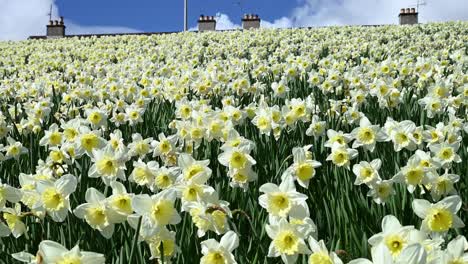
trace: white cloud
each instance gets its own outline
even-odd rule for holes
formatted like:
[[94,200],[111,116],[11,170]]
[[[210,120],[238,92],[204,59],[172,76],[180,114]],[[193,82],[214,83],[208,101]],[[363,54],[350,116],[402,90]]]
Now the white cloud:
[[[347,25],[365,25],[398,24],[398,15],[401,8],[414,7],[416,0],[299,0],[297,7],[293,9],[289,16],[284,16],[271,22],[264,20],[261,21],[261,27],[270,28],[305,27],[314,26]],[[420,7],[419,18],[420,23],[460,20],[468,20],[468,7],[467,0],[426,0],[427,5]],[[229,17],[225,16],[227,20],[230,21]]]
[[261,27],[264,28],[288,28],[293,27],[293,23],[292,20],[286,17],[282,17],[279,19],[277,19],[272,22],[267,21],[265,20],[261,20]]
[[215,18],[216,20],[216,30],[223,30],[240,28],[240,25],[236,24],[230,20],[229,16],[225,14],[221,13],[217,13]]
[[[295,27],[314,26],[341,25],[367,25],[390,24],[397,24],[399,11],[401,8],[414,7],[416,0],[350,0],[301,0],[300,5],[292,11],[289,19]],[[419,23],[459,20],[468,20],[468,6],[465,0],[426,0],[427,5],[420,7],[419,18]]]
[[[0,40],[23,40],[32,35],[45,35],[46,30],[46,26],[48,22],[48,14],[50,9],[50,5],[52,4],[54,17],[58,17],[60,12],[55,4],[55,0],[0,0]],[[75,23],[69,20],[65,20],[66,30],[66,34],[86,34],[109,33],[119,33],[138,32],[138,30],[125,27],[103,26],[83,26]]]

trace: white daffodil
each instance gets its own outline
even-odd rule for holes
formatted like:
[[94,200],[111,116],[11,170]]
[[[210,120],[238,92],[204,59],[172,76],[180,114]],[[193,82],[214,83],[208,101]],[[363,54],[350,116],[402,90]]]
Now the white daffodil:
[[295,226],[288,223],[286,219],[282,218],[277,222],[273,224],[268,224],[264,227],[268,235],[272,240],[268,252],[268,257],[278,257],[280,256],[284,263],[289,264],[295,263],[297,259],[299,254],[309,254],[310,251],[304,241],[305,238],[304,235],[296,230]]
[[173,189],[168,189],[152,196],[145,194],[139,195],[135,195],[132,200],[132,206],[137,215],[142,217],[141,231],[145,236],[149,236],[155,232],[158,227],[164,226],[170,224],[175,224],[179,223],[181,219],[174,205],[176,198],[176,193]]
[[393,187],[393,181],[391,180],[381,180],[374,183],[369,186],[370,188],[369,192],[367,194],[368,197],[372,197],[374,202],[378,204],[385,204],[386,202],[390,197],[391,196],[395,194],[395,191]]
[[101,148],[105,146],[106,142],[105,141],[100,135],[101,133],[98,131],[92,131],[87,127],[83,127],[80,129],[80,133],[75,143],[76,143],[77,147],[76,152],[76,156],[79,157],[84,154],[86,154],[91,157],[92,155],[93,150],[96,150]]
[[441,197],[449,195],[453,195],[457,194],[457,192],[454,187],[454,184],[458,182],[460,178],[460,176],[455,174],[451,174],[445,173],[445,174],[438,176],[438,175],[432,178],[431,181],[430,185],[431,187],[430,192],[431,190],[431,196],[434,201],[438,201]]
[[133,193],[127,193],[125,187],[122,183],[115,181],[110,183],[110,185],[112,189],[112,195],[107,198],[107,204],[114,210],[120,214],[124,216],[127,216],[133,213],[132,203],[132,199],[134,195]]
[[51,216],[54,221],[59,222],[63,222],[65,219],[70,208],[69,199],[69,195],[75,191],[77,184],[77,180],[75,176],[69,174],[64,176],[63,176],[54,182],[47,180],[42,180],[37,183],[37,189],[39,193],[41,198],[39,203],[33,207],[33,209],[46,211],[47,214]]
[[393,257],[394,258],[398,257],[403,249],[407,246],[415,242],[416,241],[411,241],[412,233],[419,232],[412,226],[402,226],[396,217],[392,215],[386,215],[382,220],[382,232],[374,235],[368,240],[369,244],[374,247],[383,244],[387,247]]
[[354,129],[350,134],[355,140],[353,143],[352,148],[356,148],[362,146],[367,150],[373,152],[375,148],[376,142],[380,142],[386,140],[387,136],[381,129],[379,125],[372,125],[366,116],[360,119],[359,127]]
[[86,203],[80,205],[75,208],[73,212],[77,217],[81,219],[85,219],[88,224],[94,229],[99,230],[102,235],[107,239],[111,238],[114,231],[114,224],[122,221],[126,218],[123,217],[106,204],[106,200],[107,201],[104,195],[96,189],[91,187],[86,192],[85,197]]
[[151,259],[156,259],[154,258],[161,259],[164,255],[164,263],[171,263],[170,258],[176,254],[179,249],[176,244],[176,231],[170,231],[164,227],[159,229],[154,235],[145,239],[145,241],[148,245],[150,249],[151,255]]
[[415,150],[417,146],[415,141],[412,136],[413,133],[416,128],[415,124],[411,121],[410,120],[406,120],[399,123],[397,123],[396,127],[392,130],[389,136],[392,141],[394,145],[394,150],[398,152],[404,148],[410,150]]
[[408,246],[404,249],[396,259],[392,258],[391,252],[388,249],[384,244],[380,244],[371,250],[372,260],[374,261],[370,261],[366,259],[359,259],[353,260],[348,264],[422,264],[431,263],[435,264],[439,262],[427,262],[427,254],[423,246],[417,243]]
[[431,145],[430,147],[429,147],[434,156],[434,160],[439,163],[445,168],[450,168],[452,163],[453,162],[458,163],[462,161],[460,157],[456,152],[458,151],[460,144],[461,143],[457,142],[453,144],[444,143]]
[[7,184],[1,183],[1,178],[0,181],[0,209],[4,208],[5,206],[7,201],[12,203],[16,203],[20,201],[21,200],[23,195],[22,191],[10,186]]
[[151,150],[151,144],[153,140],[153,138],[149,138],[143,139],[141,135],[138,133],[136,133],[132,135],[132,143],[128,144],[129,151],[128,154],[131,157],[135,156],[139,156],[140,159],[143,159]]
[[415,199],[412,204],[413,209],[416,215],[424,220],[422,221],[421,231],[429,233],[436,237],[444,234],[451,228],[459,228],[464,227],[464,224],[460,218],[456,214],[460,209],[462,205],[460,197],[456,195],[454,195],[445,198],[438,202],[432,205],[429,201],[422,199]]
[[460,235],[448,243],[445,254],[444,253],[443,259],[441,263],[456,264],[461,264],[468,263],[468,243],[465,237]]
[[355,164],[352,169],[353,173],[356,175],[356,179],[354,183],[355,185],[359,185],[363,183],[367,185],[371,185],[377,181],[381,180],[378,172],[380,168],[382,163],[380,159],[375,159],[370,162],[370,163],[366,161],[362,161],[358,164]]
[[235,264],[237,263],[232,253],[239,245],[239,239],[236,233],[232,231],[229,231],[221,237],[220,243],[214,239],[209,239],[201,242],[202,252],[203,256],[200,261],[201,264],[216,264],[220,263],[227,264]]
[[306,135],[311,136],[313,136],[317,138],[321,136],[325,133],[326,126],[326,122],[325,121],[321,121],[319,117],[317,115],[313,115],[312,118],[311,123],[306,131]]
[[426,185],[430,182],[434,175],[430,170],[425,167],[421,166],[421,162],[417,159],[410,159],[405,167],[402,168],[392,179],[394,182],[406,184],[407,190],[412,194],[416,188],[421,185]]
[[257,173],[253,171],[251,167],[246,167],[243,169],[231,169],[228,171],[228,175],[231,179],[230,184],[231,187],[239,187],[243,189],[244,191],[248,191],[249,182],[251,182],[256,181],[258,177]]
[[119,179],[125,180],[125,164],[126,158],[124,153],[119,152],[115,152],[113,148],[109,144],[105,148],[97,150],[92,150],[92,159],[93,163],[88,172],[88,176],[92,178],[101,178],[103,182],[107,185],[116,180]]
[[349,149],[345,143],[345,145],[341,145],[336,142],[332,145],[331,154],[327,157],[326,161],[332,161],[335,165],[340,167],[344,167],[348,169],[350,168],[350,160],[351,160],[357,157],[358,153],[358,151],[354,149],[350,148]]
[[91,126],[95,128],[99,128],[105,126],[107,123],[107,116],[106,112],[102,110],[97,108],[92,108],[94,109],[87,109],[85,112],[87,118],[86,120]]
[[22,143],[18,141],[16,141],[10,137],[7,138],[8,145],[0,149],[6,152],[4,158],[6,160],[13,158],[17,160],[21,154],[22,155],[28,153],[28,149],[24,147]]
[[307,158],[307,153],[305,149],[301,147],[295,147],[292,151],[293,155],[293,159],[294,163],[286,170],[282,177],[282,181],[287,177],[293,177],[302,187],[307,188],[311,179],[315,176],[316,172],[316,168],[322,165],[320,162]]
[[208,167],[209,163],[209,160],[205,160],[199,161],[195,160],[191,155],[183,153],[179,155],[178,161],[178,165],[182,171],[181,175],[179,177],[179,181],[188,182],[193,182],[199,184],[204,184],[211,176],[212,170]]
[[216,196],[217,194],[213,187],[203,184],[197,184],[192,182],[190,183],[182,183],[175,186],[175,190],[177,190],[178,195],[181,199],[182,203],[181,211],[186,211],[188,203],[193,202],[200,201],[204,201],[208,199],[212,196]]
[[43,146],[47,145],[48,146],[56,146],[61,145],[64,139],[62,134],[59,130],[58,124],[54,123],[45,131],[45,135],[40,139],[39,144],[39,145]]
[[325,142],[324,146],[327,147],[332,148],[335,143],[340,144],[338,145],[346,146],[352,139],[351,135],[345,133],[341,131],[337,132],[334,130],[331,129],[327,130],[327,136],[328,140]]
[[[7,235],[9,235],[10,233],[16,238],[20,237],[23,233],[25,233],[27,229],[26,225],[22,222],[21,217],[21,204],[17,203],[14,208],[6,208],[0,209],[0,210],[3,214],[2,216],[5,221],[8,230],[3,230],[4,231],[8,233]],[[6,235],[2,234],[2,229],[1,225],[4,223],[0,223],[0,237],[2,236],[6,236]]]
[[252,166],[256,164],[256,161],[250,156],[251,146],[250,144],[243,144],[236,147],[226,147],[222,149],[223,151],[218,157],[219,162],[230,169],[244,169]]
[[264,193],[259,198],[259,202],[262,207],[266,209],[271,216],[284,218],[288,216],[294,216],[298,207],[303,206],[307,198],[307,196],[296,191],[293,179],[290,177],[286,177],[279,186],[275,184],[271,183],[266,183],[261,186],[259,190]]
[[153,157],[162,156],[166,156],[175,151],[175,146],[178,140],[177,135],[173,135],[166,137],[163,132],[158,135],[158,141],[153,141],[152,143],[153,153]]
[[135,183],[140,186],[145,186],[149,187],[153,186],[156,175],[157,172],[159,168],[159,164],[155,161],[150,161],[146,163],[140,160],[133,162],[133,166],[134,168],[130,175],[128,180]]
[[206,196],[203,200],[194,202],[190,202],[185,205],[185,209],[189,212],[196,227],[198,228],[197,233],[199,237],[204,236],[207,231],[210,230],[218,234],[222,234],[229,230],[229,226],[227,221],[229,216],[231,218],[231,212],[229,208],[229,203],[225,201],[219,199],[217,194],[213,193],[212,195]]
[[56,242],[48,240],[44,240],[39,245],[39,249],[38,254],[40,257],[40,263],[46,264],[65,263],[76,263],[103,264],[105,263],[105,259],[103,254],[85,251],[81,251],[78,245],[69,250],[60,244]]
[[312,252],[310,256],[309,255],[309,259],[308,263],[311,264],[320,264],[324,263],[335,264],[343,264],[342,260],[339,258],[335,252],[329,252],[325,245],[324,241],[322,240],[318,241],[313,238],[314,237],[309,237],[308,242]]

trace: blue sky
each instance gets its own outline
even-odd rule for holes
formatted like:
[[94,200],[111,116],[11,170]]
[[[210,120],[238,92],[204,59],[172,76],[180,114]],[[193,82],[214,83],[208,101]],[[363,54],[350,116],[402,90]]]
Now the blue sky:
[[[84,26],[90,25],[123,26],[132,28],[147,32],[160,31],[179,31],[183,29],[183,0],[171,0],[167,1],[159,0],[115,0],[111,1],[103,0],[82,0],[78,1],[62,0],[57,0],[56,4],[60,10],[60,14],[66,18]],[[200,14],[209,15],[214,15],[217,13],[222,13],[228,15],[234,23],[240,23],[241,16],[245,13],[251,13],[258,14],[264,19],[271,21],[280,17],[288,16],[298,4],[297,0],[188,0],[189,11],[188,15],[189,27],[195,27],[198,18]]]
[[[183,27],[183,0],[27,0],[0,0],[0,40],[23,40],[32,35],[44,35],[48,20],[47,16],[51,3],[57,20],[59,14],[64,16],[68,34],[124,33],[131,32],[160,32],[181,31]],[[209,15],[218,15],[216,29],[226,29],[239,27],[241,16],[245,13],[251,13],[258,14],[262,20],[261,27],[307,27],[312,26],[398,24],[399,8],[414,7],[417,0],[189,0],[189,28],[196,28],[198,18],[200,14]],[[419,22],[423,23],[441,21],[468,20],[468,6],[465,0],[425,0],[429,3],[419,11]]]

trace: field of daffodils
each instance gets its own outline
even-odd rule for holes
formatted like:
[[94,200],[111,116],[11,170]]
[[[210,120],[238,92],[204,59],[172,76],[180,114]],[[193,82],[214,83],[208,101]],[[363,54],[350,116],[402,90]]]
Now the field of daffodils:
[[468,21],[410,26],[346,27],[169,34],[165,35],[74,38],[0,43],[0,263],[72,264],[129,263],[182,263],[225,264],[229,263],[390,264],[460,264],[468,262],[468,142]]

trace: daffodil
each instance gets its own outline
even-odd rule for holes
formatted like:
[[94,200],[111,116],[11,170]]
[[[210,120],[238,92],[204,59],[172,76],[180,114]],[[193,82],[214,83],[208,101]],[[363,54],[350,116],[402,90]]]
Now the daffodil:
[[379,244],[383,244],[387,247],[391,254],[394,259],[398,257],[404,248],[409,245],[417,241],[412,241],[412,237],[416,235],[412,234],[419,231],[412,226],[402,226],[396,217],[392,215],[386,215],[382,220],[382,232],[374,235],[368,240],[370,245],[374,247],[378,246]]
[[259,202],[261,206],[267,210],[269,214],[275,217],[279,217],[284,218],[288,216],[293,216],[299,206],[304,206],[307,196],[298,192],[297,192],[292,177],[286,177],[279,186],[275,184],[271,183],[266,183],[261,186],[259,190],[264,193],[259,198]]
[[105,184],[108,185],[113,181],[117,179],[125,180],[125,165],[126,157],[123,153],[114,151],[114,150],[109,144],[105,148],[97,150],[93,150],[92,155],[92,159],[93,163],[88,172],[88,176],[92,178],[96,178],[100,177]]
[[286,170],[282,177],[283,179],[289,175],[291,175],[302,187],[307,188],[311,179],[315,176],[316,172],[315,169],[321,166],[320,162],[307,158],[307,154],[305,149],[301,147],[297,147],[292,149],[293,155],[293,159],[294,163]]
[[372,197],[374,201],[378,204],[385,204],[388,199],[393,195],[395,194],[395,191],[393,185],[393,181],[391,180],[381,180],[374,183],[369,186],[370,188],[369,193],[368,191],[367,196]]
[[312,252],[310,256],[309,257],[308,263],[311,264],[320,264],[324,263],[331,264],[340,264],[344,263],[340,259],[335,252],[329,252],[325,245],[324,241],[322,240],[318,241],[313,238],[314,237],[309,237],[308,242]]
[[241,170],[252,166],[256,164],[256,161],[250,156],[251,146],[250,144],[243,144],[236,147],[228,147],[222,148],[223,152],[218,157],[219,162],[223,165],[229,167],[230,170],[233,169]]
[[380,177],[379,172],[378,172],[380,168],[382,163],[380,159],[375,159],[370,162],[370,163],[366,161],[362,161],[358,164],[355,164],[352,169],[353,173],[356,175],[356,179],[354,183],[355,185],[359,185],[363,183],[367,185],[370,185],[377,181],[381,180]]
[[379,125],[372,125],[366,116],[360,119],[359,127],[355,129],[351,132],[351,136],[356,140],[353,143],[352,147],[355,148],[362,146],[367,150],[373,152],[375,148],[376,142],[384,141],[387,137],[381,130]]
[[209,160],[204,160],[198,161],[194,159],[191,155],[187,154],[180,154],[178,161],[178,165],[182,171],[182,172],[179,178],[180,181],[189,182],[193,182],[199,184],[204,184],[211,176],[212,170],[208,167],[209,163]]
[[457,141],[456,143],[452,144],[445,143],[430,145],[430,149],[434,156],[434,160],[439,163],[445,168],[449,168],[451,166],[452,162],[458,163],[462,161],[460,157],[457,153],[458,150],[460,145]]
[[150,138],[143,139],[141,135],[138,133],[136,133],[132,135],[132,143],[128,144],[129,152],[128,151],[129,156],[139,156],[142,160],[151,150],[151,144],[153,140],[150,136]]
[[54,182],[50,180],[42,180],[37,183],[37,189],[40,195],[40,201],[31,209],[41,210],[46,212],[54,221],[59,222],[63,222],[67,216],[68,212],[70,208],[69,196],[75,191],[77,184],[77,180],[75,176],[69,174],[63,176]]
[[120,222],[125,218],[120,215],[109,206],[105,197],[103,194],[94,188],[90,187],[92,188],[87,189],[85,196],[86,203],[80,205],[75,208],[73,212],[77,217],[85,220],[93,229],[98,229],[105,238],[110,239],[114,231],[114,224]]
[[107,198],[107,205],[118,213],[124,216],[127,216],[133,213],[132,202],[132,201],[134,194],[132,193],[128,193],[123,184],[117,181],[113,181],[110,185],[112,189],[112,195]]
[[449,196],[434,204],[432,204],[428,201],[423,199],[415,199],[412,204],[413,210],[417,216],[423,219],[421,227],[421,231],[429,233],[435,236],[439,236],[445,234],[449,229],[454,228],[459,228],[464,227],[464,224],[460,218],[455,214],[460,210],[461,206],[461,200],[459,196],[453,195],[454,196]]
[[[0,211],[5,222],[7,229],[3,231],[5,231],[5,233],[10,234],[10,232],[13,236],[13,237],[17,238],[24,234],[27,230],[26,226],[22,220],[21,211],[21,206],[19,203],[15,204],[14,208],[6,208],[0,209]],[[3,227],[1,227],[2,223],[0,226],[0,237],[6,235],[2,235],[2,231]]]
[[38,144],[42,146],[46,145],[51,146],[55,146],[59,145],[63,142],[64,138],[62,134],[63,133],[59,131],[59,129],[58,125],[54,123],[50,126],[48,130],[45,131],[45,135],[41,139]]
[[6,204],[7,201],[12,203],[16,203],[20,201],[22,198],[22,194],[21,190],[19,190],[7,184],[1,183],[1,180],[0,183],[0,209],[4,208]]
[[179,250],[176,244],[176,234],[174,231],[170,231],[164,227],[159,229],[158,229],[157,233],[152,236],[144,239],[149,246],[151,253],[151,259],[161,259],[164,255],[164,263],[170,263],[170,258],[176,254]]
[[139,185],[141,186],[145,186],[152,187],[154,183],[156,175],[157,172],[159,168],[159,164],[155,161],[150,161],[146,163],[140,160],[133,162],[133,168],[134,168],[129,177],[129,181],[134,182]]
[[69,250],[60,244],[56,242],[48,240],[43,240],[39,245],[39,249],[38,254],[40,257],[41,263],[74,263],[72,264],[78,263],[101,264],[105,263],[105,259],[103,254],[85,251],[81,251],[78,245]]
[[222,236],[219,242],[214,239],[209,239],[201,242],[202,252],[203,255],[200,261],[201,264],[235,264],[237,263],[232,252],[238,247],[239,243],[239,239],[236,233],[232,231],[228,231],[227,233]]
[[132,200],[132,207],[138,216],[142,217],[142,232],[147,236],[154,233],[158,228],[166,225],[179,223],[181,219],[174,205],[176,197],[176,193],[174,190],[168,189],[151,196],[147,195],[148,194],[135,195]]
[[345,145],[340,145],[339,143],[335,142],[332,147],[331,154],[327,157],[326,161],[332,161],[335,165],[340,167],[344,167],[348,169],[350,168],[350,160],[351,160],[357,157],[358,153],[358,151],[354,149],[350,148],[349,148]]
[[280,219],[277,223],[264,226],[268,235],[272,240],[268,252],[268,257],[279,257],[279,255],[285,264],[295,263],[300,253],[301,254],[309,254],[310,251],[304,241],[305,237],[301,233],[296,230],[295,226],[290,224],[284,219]]

